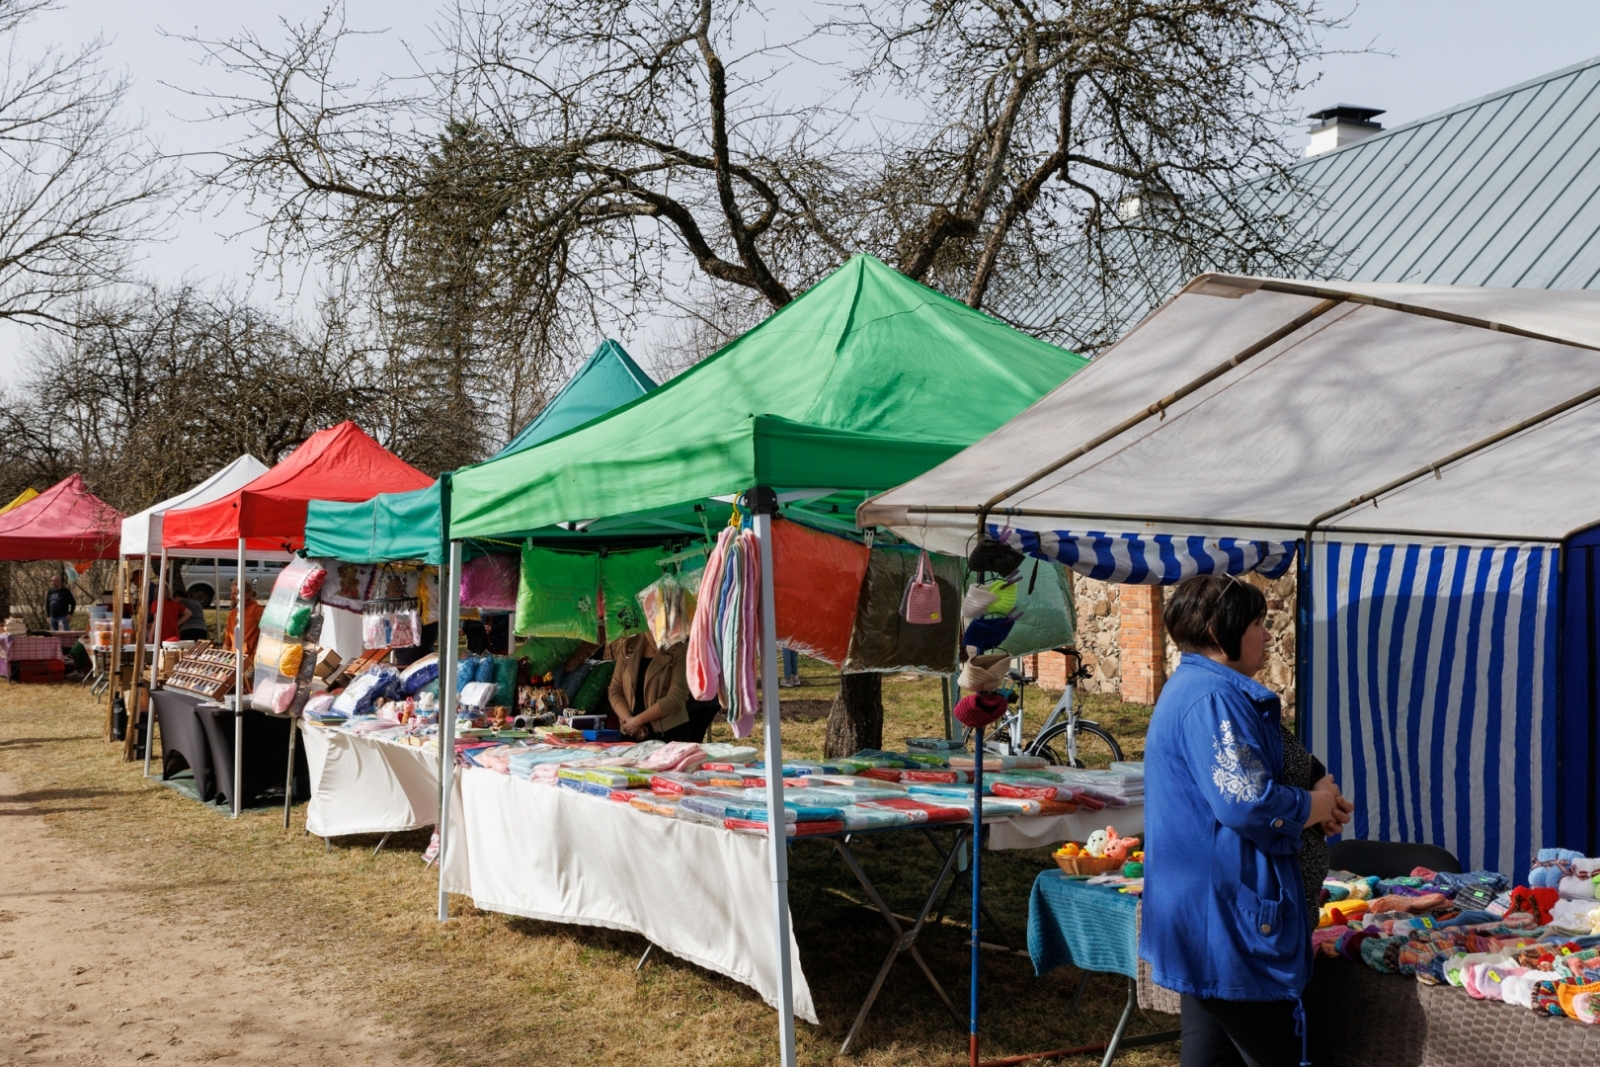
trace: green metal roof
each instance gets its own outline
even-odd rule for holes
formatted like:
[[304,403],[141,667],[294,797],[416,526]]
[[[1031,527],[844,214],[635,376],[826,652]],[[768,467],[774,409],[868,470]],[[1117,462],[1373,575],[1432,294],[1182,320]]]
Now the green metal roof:
[[[1329,250],[1316,275],[1331,280],[1424,283],[1467,286],[1584,289],[1600,286],[1600,75],[1599,56],[1302,161],[1291,168],[1311,195],[1262,203],[1263,208],[1290,220],[1297,231]],[[1135,272],[1109,292],[1066,266],[1053,273],[1011,278],[996,287],[995,313],[1020,327],[1074,347],[1090,347],[1086,339],[1121,335],[1189,280],[1188,275],[1157,267]],[[1072,264],[1070,253],[1054,262]]]

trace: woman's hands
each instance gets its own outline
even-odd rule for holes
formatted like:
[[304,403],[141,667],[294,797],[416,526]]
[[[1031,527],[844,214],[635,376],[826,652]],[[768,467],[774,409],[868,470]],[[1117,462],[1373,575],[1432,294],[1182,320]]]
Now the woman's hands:
[[649,730],[648,723],[641,721],[640,716],[625,715],[619,715],[620,730],[623,734],[631,738],[642,739],[647,735]]
[[1353,803],[1343,797],[1336,782],[1331,775],[1325,775],[1311,790],[1311,812],[1306,822],[1307,827],[1318,826],[1328,837],[1342,832],[1343,826],[1350,821],[1353,810]]

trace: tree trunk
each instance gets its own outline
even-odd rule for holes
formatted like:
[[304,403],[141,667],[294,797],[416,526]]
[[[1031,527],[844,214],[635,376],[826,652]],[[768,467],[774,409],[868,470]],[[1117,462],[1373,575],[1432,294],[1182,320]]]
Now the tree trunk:
[[825,758],[843,757],[865,749],[882,748],[883,729],[882,675],[875,672],[842,674],[839,692],[830,711],[825,748]]

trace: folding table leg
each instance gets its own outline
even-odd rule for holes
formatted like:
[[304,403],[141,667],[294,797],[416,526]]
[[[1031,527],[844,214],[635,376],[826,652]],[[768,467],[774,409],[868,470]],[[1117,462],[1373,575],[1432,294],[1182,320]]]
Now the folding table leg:
[[846,1054],[882,987],[890,970],[901,953],[908,952],[956,1021],[960,1023],[964,1020],[914,945],[925,923],[943,882],[948,875],[959,853],[957,848],[951,849],[911,929],[903,929],[844,841],[832,839],[836,848],[882,915],[895,937],[895,942],[879,971],[840,1049],[840,1055]]
[[1101,1067],[1109,1067],[1120,1045],[1137,1003],[1137,985],[1134,979],[1128,979],[1128,999],[1113,1035],[1106,1048]]
[[638,961],[635,968],[636,973],[641,970],[644,965],[653,953],[655,947],[653,943],[648,943],[646,949]]
[[[987,906],[987,903],[982,903],[982,913],[984,918],[999,935],[1007,951],[1017,951],[1015,944]],[[938,911],[936,921],[942,921],[951,899],[962,886],[961,879],[953,879],[950,887]],[[942,858],[946,858],[946,853],[928,828],[924,827],[924,832],[930,844]],[[958,855],[964,838],[969,832],[964,829],[959,834],[952,846],[951,855]]]
[[380,852],[386,843],[390,836],[390,833],[385,833],[375,848],[373,854],[375,857]]

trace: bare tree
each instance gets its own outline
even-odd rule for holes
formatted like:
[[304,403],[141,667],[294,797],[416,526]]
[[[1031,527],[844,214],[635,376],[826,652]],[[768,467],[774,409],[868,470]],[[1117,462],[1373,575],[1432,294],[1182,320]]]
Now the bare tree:
[[0,412],[0,456],[6,460],[0,494],[45,486],[75,471],[82,472],[91,489],[117,509],[130,513],[192,486],[244,452],[273,464],[316,430],[349,417],[368,418],[373,411],[370,356],[332,310],[310,326],[280,322],[232,294],[148,287],[80,306],[72,314],[77,324],[70,332],[47,335],[37,347],[21,389]]
[[1283,131],[1296,117],[1292,101],[1313,76],[1306,66],[1322,54],[1318,33],[1336,24],[1311,0],[863,0],[832,24],[836,32],[871,43],[868,58],[853,71],[858,84],[885,85],[927,103],[928,119],[884,156],[876,190],[881,244],[893,247],[901,269],[984,307],[997,274],[1072,249],[1072,269],[1115,288],[1157,266],[1169,273],[1176,258],[1192,273],[1206,269],[1291,269],[1322,253],[1286,223],[1306,197],[1291,175]]
[[103,41],[97,38],[75,50],[24,47],[25,28],[35,15],[53,6],[51,0],[0,0],[0,37],[6,52],[0,79],[0,307],[0,318],[60,328],[69,324],[69,309],[84,293],[120,279],[136,243],[153,234],[162,200],[171,188],[171,173],[156,161],[155,151],[141,142],[139,126],[120,117],[128,82],[106,68]]

